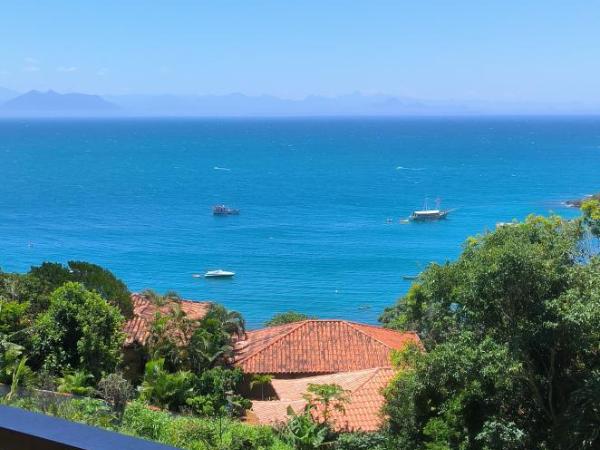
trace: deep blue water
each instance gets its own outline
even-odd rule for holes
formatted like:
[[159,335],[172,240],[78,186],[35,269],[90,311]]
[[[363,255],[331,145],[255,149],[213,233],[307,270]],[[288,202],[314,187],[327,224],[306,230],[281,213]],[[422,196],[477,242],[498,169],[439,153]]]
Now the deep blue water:
[[[493,228],[497,222],[553,211],[572,217],[577,211],[562,208],[560,201],[600,190],[600,119],[493,118],[488,119],[140,120],[0,120],[0,266],[5,271],[23,271],[46,260],[61,261],[80,259],[106,266],[124,280],[133,291],[149,287],[161,291],[172,289],[191,299],[213,299],[243,313],[251,326],[258,326],[276,312],[293,309],[319,316],[374,322],[384,307],[393,304],[410,286],[401,275],[415,275],[430,262],[456,258],[466,237]],[[425,198],[442,197],[442,206],[456,209],[446,221],[426,224],[401,224],[397,222],[422,206]],[[191,274],[217,268],[237,271],[234,280],[193,279]],[[242,209],[238,217],[212,217],[211,206],[219,202]]]

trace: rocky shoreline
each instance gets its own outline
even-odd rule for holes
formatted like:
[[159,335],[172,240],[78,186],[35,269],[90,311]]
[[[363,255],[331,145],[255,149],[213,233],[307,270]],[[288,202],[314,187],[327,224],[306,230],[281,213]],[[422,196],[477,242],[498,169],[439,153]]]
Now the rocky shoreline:
[[579,199],[569,200],[565,201],[564,204],[569,207],[578,208],[580,208],[583,202],[591,199],[595,199],[600,200],[600,193],[595,193],[597,194],[589,195]]

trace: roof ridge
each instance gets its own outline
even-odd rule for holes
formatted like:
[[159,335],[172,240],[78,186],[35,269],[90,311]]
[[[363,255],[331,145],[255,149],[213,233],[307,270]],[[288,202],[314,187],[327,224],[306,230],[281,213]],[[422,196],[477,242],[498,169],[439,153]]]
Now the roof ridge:
[[311,320],[305,320],[300,322],[295,326],[291,327],[288,331],[283,333],[263,346],[258,348],[252,353],[244,357],[236,362],[240,363],[252,357],[265,350],[281,340]]
[[364,323],[355,321],[347,320],[348,323],[366,327],[375,328],[381,330],[388,331],[396,333],[405,334],[417,334],[417,331],[413,330],[406,330],[402,331],[393,329],[392,328],[388,328],[384,326]]
[[[358,325],[362,325],[355,322],[348,322],[348,325],[352,327],[355,330],[359,332],[382,345],[391,350],[396,350],[396,349],[377,338],[369,334],[362,330],[358,327],[355,326]],[[377,327],[381,329],[383,327]]]
[[391,367],[385,367],[381,366],[379,367],[373,368],[373,372],[360,384],[351,392],[351,395],[359,391],[377,375],[381,372],[379,371],[386,369],[392,370],[394,369],[390,366]]

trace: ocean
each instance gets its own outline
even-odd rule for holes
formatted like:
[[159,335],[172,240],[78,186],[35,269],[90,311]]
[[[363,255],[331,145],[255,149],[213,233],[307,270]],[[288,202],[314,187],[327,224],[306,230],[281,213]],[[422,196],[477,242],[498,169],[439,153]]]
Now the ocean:
[[[579,211],[562,207],[561,201],[600,191],[600,118],[501,118],[323,119],[226,119],[0,120],[0,267],[5,271],[24,271],[44,261],[86,260],[109,268],[132,289],[175,290],[186,298],[217,301],[243,314],[250,328],[259,327],[276,312],[297,310],[322,318],[340,318],[374,324],[383,309],[405,294],[411,283],[402,277],[416,275],[430,263],[456,259],[467,236],[494,229],[496,223],[552,212],[575,218]],[[443,208],[453,209],[447,220],[431,223],[400,223],[414,210],[422,207],[426,198],[431,208],[439,198]],[[233,279],[208,280],[191,275],[219,268],[237,272]],[[221,203],[242,210],[239,216],[213,217],[212,206]]]

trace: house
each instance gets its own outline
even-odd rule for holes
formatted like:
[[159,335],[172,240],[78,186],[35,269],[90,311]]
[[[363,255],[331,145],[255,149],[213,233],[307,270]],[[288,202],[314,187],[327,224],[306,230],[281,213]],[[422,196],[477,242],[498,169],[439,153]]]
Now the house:
[[151,326],[157,315],[157,314],[166,315],[178,308],[185,314],[187,318],[194,321],[198,321],[205,317],[213,303],[187,300],[169,301],[163,305],[158,305],[150,300],[142,294],[135,293],[130,296],[133,304],[133,316],[125,324],[123,330],[125,334],[124,349],[124,358],[125,374],[127,378],[133,379],[140,375],[145,362],[144,359],[143,348],[146,344],[151,332]]
[[[286,422],[288,406],[298,413],[307,404],[304,395],[309,384],[337,384],[347,391],[347,401],[344,405],[344,412],[334,411],[329,418],[331,423],[337,430],[356,431],[376,431],[382,423],[381,408],[384,403],[382,391],[395,374],[391,366],[391,355],[393,351],[402,349],[411,344],[421,346],[418,336],[411,332],[400,332],[375,326],[340,320],[308,320],[247,332],[245,339],[236,343],[234,364],[250,376],[254,374],[268,374],[274,376],[267,390],[269,401],[262,398],[253,400],[253,407],[247,416],[250,422],[270,424]],[[256,398],[258,394],[253,390],[251,394]]]

